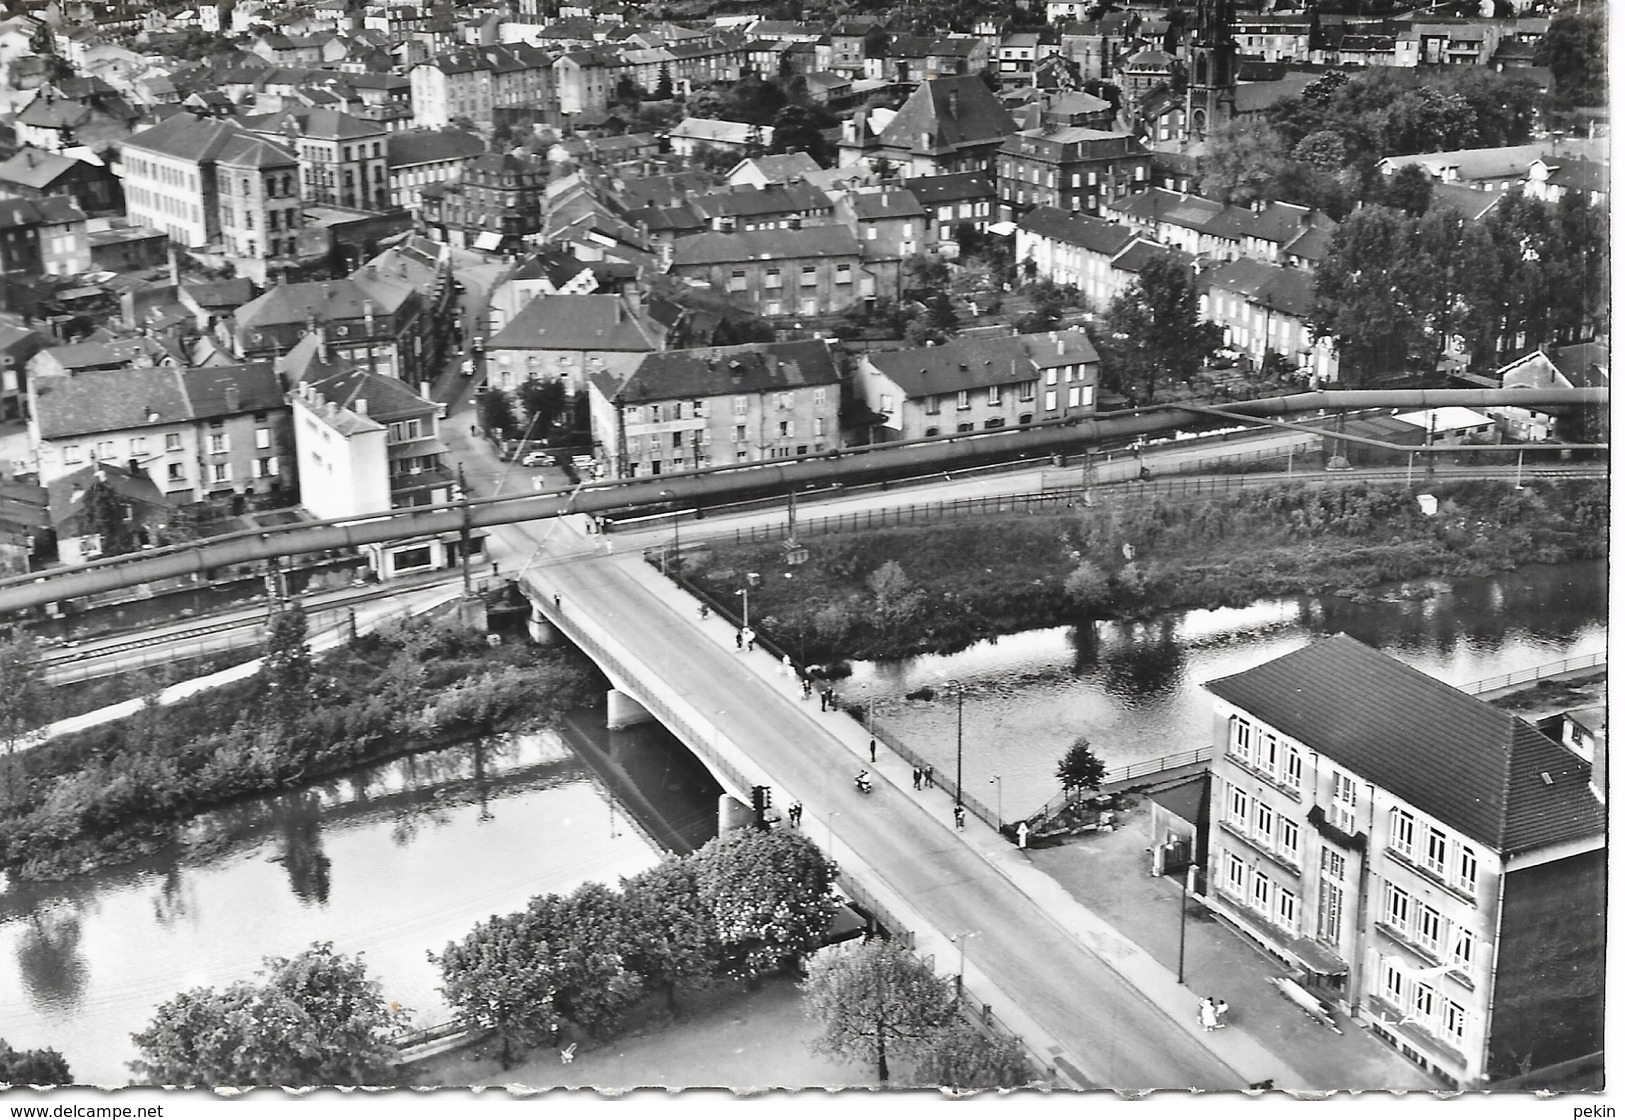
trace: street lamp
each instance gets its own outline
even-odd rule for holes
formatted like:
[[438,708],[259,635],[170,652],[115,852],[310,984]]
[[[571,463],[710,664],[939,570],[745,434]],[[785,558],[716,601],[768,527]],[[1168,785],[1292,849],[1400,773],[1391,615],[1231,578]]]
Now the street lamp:
[[1185,949],[1186,919],[1189,895],[1194,889],[1194,882],[1197,869],[1196,863],[1192,863],[1187,869],[1180,897],[1180,930],[1177,975],[1177,983],[1184,984]]
[[[672,568],[680,575],[680,516],[677,510],[672,510],[672,522],[674,541],[672,554],[673,558]],[[676,496],[672,490],[661,490],[659,495],[662,499],[675,500]],[[662,564],[662,570],[665,571],[666,565]]]
[[1002,775],[996,775],[990,779],[990,784],[995,784],[997,791],[996,817],[998,830],[1002,832]]
[[956,807],[962,804],[963,799],[962,788],[963,734],[963,685],[958,679],[945,682],[955,688],[957,700],[956,746],[956,774],[954,791]]
[[748,586],[737,590],[735,595],[743,597],[742,629],[749,627],[749,598],[748,594],[749,590]]
[[965,942],[970,938],[976,936],[978,931],[967,931],[955,935],[950,940],[958,945],[959,951],[959,957],[958,970],[956,976],[956,996],[962,995],[963,989],[965,958]]

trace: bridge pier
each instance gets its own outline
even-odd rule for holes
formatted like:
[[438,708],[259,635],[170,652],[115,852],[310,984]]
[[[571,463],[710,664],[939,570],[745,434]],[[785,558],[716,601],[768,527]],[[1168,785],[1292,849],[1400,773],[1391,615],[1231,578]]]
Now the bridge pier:
[[753,809],[731,795],[723,792],[718,798],[718,831],[719,837],[737,829],[747,827],[753,824]]
[[654,717],[637,700],[617,689],[611,689],[607,695],[608,703],[607,724],[608,730],[615,731],[640,723],[653,721]]
[[533,604],[527,626],[530,640],[539,645],[550,646],[558,643],[561,639],[561,634],[557,627],[541,613],[540,609]]

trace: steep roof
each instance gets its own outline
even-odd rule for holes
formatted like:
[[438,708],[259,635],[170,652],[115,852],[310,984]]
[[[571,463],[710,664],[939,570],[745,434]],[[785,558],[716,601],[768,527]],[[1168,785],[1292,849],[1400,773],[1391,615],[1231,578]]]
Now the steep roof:
[[1243,672],[1206,683],[1211,692],[1477,842],[1505,855],[1602,834],[1605,811],[1588,789],[1589,765],[1523,721],[1340,633]]
[[[275,409],[283,405],[282,388],[272,362],[265,361],[236,365],[199,367],[181,371],[181,377],[193,418],[206,418]],[[235,390],[236,400],[231,399],[231,390]]]
[[859,256],[860,244],[851,231],[842,226],[821,226],[792,230],[763,230],[733,233],[709,232],[678,240],[673,249],[672,266],[680,266],[750,260],[766,260],[817,257]]
[[132,472],[126,467],[104,461],[88,465],[51,481],[45,486],[50,521],[63,537],[79,536],[78,520],[84,510],[84,497],[98,481],[105,485],[121,500],[151,507],[168,508],[164,497],[145,470]]
[[296,166],[298,162],[296,155],[286,147],[263,137],[245,135],[234,138],[220,149],[216,162],[232,167],[269,167]]
[[0,164],[0,182],[10,183],[37,189],[44,189],[52,185],[63,175],[81,165],[82,161],[40,149],[24,147]]
[[688,204],[696,213],[705,218],[744,217],[772,214],[789,214],[830,209],[832,203],[823,192],[804,182],[785,183],[770,183],[764,187],[740,186],[725,188],[693,197]]
[[381,137],[386,130],[383,124],[364,120],[335,109],[295,107],[271,113],[244,117],[243,126],[262,132],[291,133],[327,140],[350,140]]
[[864,190],[852,192],[846,200],[855,216],[861,221],[923,217],[928,213],[916,196],[908,189],[885,188],[880,190]]
[[1242,295],[1250,302],[1302,318],[1308,316],[1314,305],[1314,281],[1312,276],[1303,270],[1286,268],[1251,258],[1243,257],[1223,264],[1209,272],[1205,278],[1207,285]]
[[204,163],[214,160],[229,142],[243,133],[243,128],[233,120],[214,118],[202,118],[183,111],[156,125],[133,135],[123,142],[122,147]]
[[595,350],[639,352],[651,351],[657,348],[656,332],[627,306],[625,299],[619,295],[586,294],[538,296],[525,305],[506,326],[487,342],[487,349]]
[[366,401],[366,416],[359,418],[385,425],[397,421],[433,415],[437,410],[437,405],[419,395],[403,382],[395,378],[377,374],[359,367],[349,366],[337,372],[324,372],[300,383],[347,409],[353,410],[357,401]]
[[769,183],[788,183],[798,179],[809,171],[814,172],[819,171],[819,165],[806,152],[797,152],[762,156],[743,161],[730,170],[731,175],[747,165],[753,166]]
[[922,136],[929,136],[933,150],[947,150],[998,142],[1015,130],[1015,122],[978,75],[964,75],[924,81],[916,88],[879,135],[881,146],[914,149]]
[[297,323],[363,319],[369,300],[375,315],[392,315],[415,290],[412,286],[383,276],[368,277],[359,275],[332,280],[276,285],[240,308],[235,317],[240,328],[260,327]]
[[929,176],[917,176],[908,180],[908,188],[923,205],[930,207],[952,202],[976,200],[992,197],[995,193],[994,181],[985,173],[978,171],[971,171]]
[[127,369],[97,370],[34,379],[35,414],[42,439],[54,439],[191,420],[191,409],[179,370],[161,365]]
[[608,371],[600,371],[591,378],[601,392],[624,403],[709,397],[739,392],[760,392],[839,383],[839,374],[827,343],[820,340],[655,352],[645,355],[625,380]]

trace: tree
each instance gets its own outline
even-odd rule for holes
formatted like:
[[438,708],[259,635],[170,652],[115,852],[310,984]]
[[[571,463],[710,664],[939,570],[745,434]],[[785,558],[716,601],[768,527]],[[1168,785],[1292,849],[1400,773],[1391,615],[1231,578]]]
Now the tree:
[[1092,616],[1110,603],[1110,584],[1108,576],[1098,566],[1088,559],[1083,559],[1067,577],[1064,588],[1068,598],[1074,609],[1087,616]]
[[928,1045],[916,1062],[915,1075],[919,1082],[955,1089],[988,1089],[1021,1087],[1038,1080],[1019,1044],[1005,1035],[986,1036],[965,1021],[956,1019]]
[[773,138],[768,153],[777,154],[801,151],[807,154],[822,166],[828,166],[832,155],[829,144],[815,113],[801,104],[787,104],[772,118]]
[[1279,175],[1287,147],[1282,136],[1269,125],[1232,120],[1215,130],[1201,159],[1200,193],[1207,197],[1239,205],[1245,205],[1270,195],[1271,186]]
[[654,93],[654,99],[658,101],[667,101],[672,99],[674,95],[673,83],[669,63],[663,61],[659,68],[656,87]]
[[515,1047],[529,1047],[555,1038],[558,1026],[554,1001],[559,987],[548,947],[535,936],[536,924],[529,910],[506,915],[497,915],[478,925],[459,942],[450,943],[439,956],[428,956],[441,969],[441,991],[448,1004],[472,1022],[495,1031],[502,1043],[501,1059],[504,1070],[511,1066]]
[[[1351,388],[1362,388],[1379,379],[1405,373],[1426,350],[1424,323],[1412,296],[1410,278],[1418,274],[1412,257],[1413,225],[1403,214],[1381,206],[1366,206],[1348,217],[1333,235],[1327,256],[1316,274],[1316,303],[1309,319],[1317,336],[1335,338],[1340,360],[1340,380]],[[1382,324],[1382,330],[1372,330],[1372,324]]]
[[525,381],[519,389],[519,403],[534,425],[530,429],[531,437],[539,440],[545,438],[549,429],[565,420],[568,400],[564,384],[559,378],[536,378]]
[[490,387],[481,397],[478,410],[481,426],[488,432],[495,434],[511,431],[516,428],[513,403],[508,393],[500,388]]
[[739,830],[709,842],[694,856],[702,903],[715,921],[725,972],[735,977],[751,980],[781,968],[786,959],[808,953],[820,943],[837,910],[832,891],[835,868],[803,834],[792,830]]
[[669,1010],[675,1011],[678,986],[704,984],[715,970],[721,955],[715,925],[702,903],[695,868],[690,860],[670,859],[622,882],[622,919],[626,948],[626,961],[649,988],[665,990]]
[[814,1049],[848,1061],[876,1062],[879,1081],[884,1084],[890,1079],[889,1059],[919,1054],[935,1041],[956,1014],[953,988],[903,945],[890,940],[868,940],[828,950],[814,960],[802,988],[809,1016],[820,1021],[824,1032],[813,1042]]
[[17,1051],[0,1038],[0,1087],[10,1086],[67,1085],[72,1083],[71,1073],[63,1056],[54,1049]]
[[925,591],[914,585],[897,560],[888,560],[868,576],[867,583],[874,596],[872,606],[873,614],[883,635],[890,635],[894,629],[918,615],[925,603]]
[[1381,204],[1405,213],[1412,217],[1419,217],[1426,213],[1431,202],[1433,179],[1420,164],[1409,164],[1398,169],[1388,176],[1382,192]]
[[1058,766],[1056,773],[1064,790],[1098,789],[1105,776],[1105,764],[1095,755],[1087,738],[1079,736],[1068,749]]
[[1599,7],[1588,10],[1565,10],[1553,16],[1547,31],[1537,48],[1535,60],[1537,65],[1548,68],[1553,76],[1553,102],[1560,110],[1578,106],[1600,106],[1606,104],[1607,86],[1607,40],[1604,13]]
[[1125,388],[1143,383],[1145,393],[1139,404],[1153,403],[1157,384],[1191,380],[1211,352],[1223,342],[1222,330],[1215,324],[1200,319],[1199,298],[1193,272],[1170,253],[1151,258],[1135,281],[1112,302],[1107,314],[1109,332],[1117,338],[1119,354],[1128,367],[1120,382]]
[[137,547],[126,504],[98,469],[97,475],[82,497],[83,506],[82,521],[84,534],[98,536],[100,540],[100,553],[103,558],[127,554],[134,551]]
[[26,734],[48,721],[55,706],[52,691],[46,680],[38,646],[31,634],[19,628],[11,628],[0,642],[0,738],[9,753]]
[[389,1040],[394,1018],[360,959],[345,957],[324,941],[290,959],[267,958],[258,983],[240,981],[221,991],[201,987],[181,994],[159,1006],[149,1027],[132,1036],[141,1056],[129,1066],[148,1083],[169,1086],[342,1086],[391,1084],[395,1049]]
[[951,271],[947,263],[936,255],[918,252],[902,261],[904,292],[917,297],[936,292],[948,291],[951,279]]
[[296,602],[274,612],[269,622],[265,651],[259,674],[263,689],[263,702],[267,710],[284,722],[303,713],[309,703],[313,676],[313,665],[308,644],[308,619],[301,605]]

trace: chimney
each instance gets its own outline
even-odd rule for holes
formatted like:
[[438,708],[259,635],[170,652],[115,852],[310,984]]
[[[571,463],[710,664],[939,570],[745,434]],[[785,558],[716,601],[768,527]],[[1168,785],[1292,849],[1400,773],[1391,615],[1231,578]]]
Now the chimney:
[[138,476],[141,470],[140,461],[133,457],[128,460],[127,469],[132,478]]
[[352,406],[355,413],[359,416],[364,417],[368,416],[368,400],[364,397],[357,397],[354,401]]
[[948,115],[952,118],[957,119],[959,115],[960,99],[959,91],[956,89],[951,89],[948,95]]
[[371,300],[369,299],[364,301],[363,308],[366,330],[369,335],[373,332],[374,326],[374,306]]
[[76,483],[74,486],[70,496],[70,503],[76,503],[81,500],[85,492],[84,488]]
[[224,393],[226,410],[230,413],[236,413],[239,409],[240,403],[240,394],[238,386],[234,384],[230,384],[225,387]]

